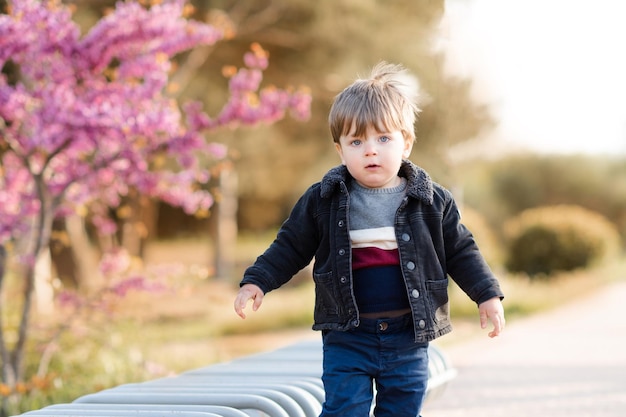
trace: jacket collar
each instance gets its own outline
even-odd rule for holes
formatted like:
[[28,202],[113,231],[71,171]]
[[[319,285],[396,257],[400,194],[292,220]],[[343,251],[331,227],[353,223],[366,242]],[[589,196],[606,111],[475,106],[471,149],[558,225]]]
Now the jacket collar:
[[[420,200],[428,204],[432,204],[434,194],[433,183],[428,173],[408,160],[404,160],[399,171],[399,176],[407,178],[407,195]],[[347,169],[343,164],[330,170],[322,179],[321,184],[320,194],[322,198],[330,197],[333,192],[342,182],[348,183],[353,180]]]

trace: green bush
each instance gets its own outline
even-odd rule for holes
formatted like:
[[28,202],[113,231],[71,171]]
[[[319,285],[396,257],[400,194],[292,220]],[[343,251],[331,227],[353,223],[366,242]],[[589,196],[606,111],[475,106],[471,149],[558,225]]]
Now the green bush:
[[615,226],[605,218],[597,213],[578,206],[566,205],[557,205],[526,210],[505,224],[505,232],[508,243],[508,250],[505,266],[512,272],[523,272],[532,277],[549,274],[560,271],[569,271],[590,266],[616,253],[619,247],[620,238]]
[[519,215],[523,210],[559,204],[577,205],[601,214],[614,223],[622,237],[622,241],[626,244],[626,158],[620,157],[577,155],[515,155],[491,161],[477,163],[474,159],[459,167],[459,186],[463,187],[464,202],[483,214],[495,230],[509,218]]

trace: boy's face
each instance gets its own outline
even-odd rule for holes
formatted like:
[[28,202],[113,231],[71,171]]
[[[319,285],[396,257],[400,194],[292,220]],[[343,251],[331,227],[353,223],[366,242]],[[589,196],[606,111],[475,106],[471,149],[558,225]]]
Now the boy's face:
[[354,179],[361,185],[368,188],[385,188],[398,186],[400,182],[398,173],[402,160],[409,157],[412,147],[412,141],[405,139],[401,131],[397,130],[390,132],[380,133],[372,126],[368,127],[363,137],[354,137],[355,128],[353,125],[348,134],[340,137],[339,143],[335,144],[342,161]]

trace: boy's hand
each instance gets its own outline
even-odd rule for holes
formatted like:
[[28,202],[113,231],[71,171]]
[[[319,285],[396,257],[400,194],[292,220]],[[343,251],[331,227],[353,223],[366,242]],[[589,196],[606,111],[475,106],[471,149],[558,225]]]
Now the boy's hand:
[[260,306],[261,306],[264,295],[263,291],[256,285],[252,284],[244,284],[240,289],[235,299],[234,306],[236,313],[243,319],[247,318],[243,310],[246,306],[249,300],[253,300],[253,305],[252,307],[253,311],[257,311]]
[[484,302],[479,305],[479,312],[481,328],[486,329],[489,319],[495,328],[487,334],[492,338],[498,336],[504,328],[505,324],[504,310],[501,301],[499,297],[495,297]]

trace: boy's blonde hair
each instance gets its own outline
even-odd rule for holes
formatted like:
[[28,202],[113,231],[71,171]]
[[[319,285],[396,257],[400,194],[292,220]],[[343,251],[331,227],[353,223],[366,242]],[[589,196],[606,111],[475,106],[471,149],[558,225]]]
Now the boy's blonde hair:
[[400,65],[387,63],[383,61],[374,67],[368,79],[358,79],[337,95],[330,111],[329,118],[329,125],[334,142],[338,143],[341,136],[349,134],[354,124],[356,131],[353,133],[357,136],[363,136],[368,126],[372,126],[379,132],[387,132],[395,130],[401,130],[406,140],[415,141],[415,123],[417,114],[420,110],[417,103],[418,95],[418,83],[416,78],[410,75],[406,69]]

